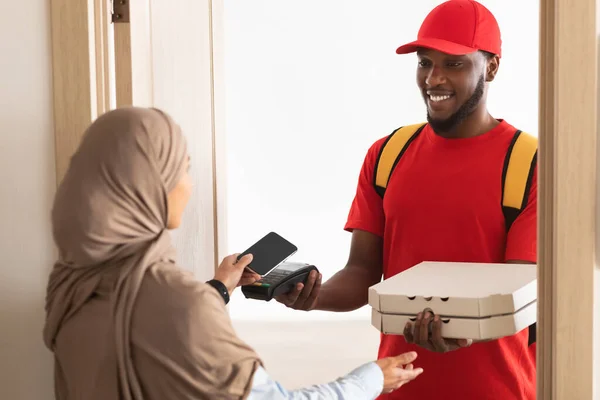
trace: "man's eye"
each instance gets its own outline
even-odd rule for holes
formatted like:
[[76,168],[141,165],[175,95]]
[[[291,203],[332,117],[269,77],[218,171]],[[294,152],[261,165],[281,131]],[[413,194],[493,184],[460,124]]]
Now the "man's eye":
[[428,61],[424,60],[420,60],[418,63],[419,66],[422,67],[426,67],[430,65],[430,63]]
[[453,68],[459,67],[463,64],[459,62],[450,62],[446,64],[448,65],[446,66]]

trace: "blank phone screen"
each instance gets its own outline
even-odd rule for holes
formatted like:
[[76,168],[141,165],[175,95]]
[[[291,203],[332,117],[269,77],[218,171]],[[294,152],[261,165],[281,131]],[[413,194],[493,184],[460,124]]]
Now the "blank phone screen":
[[247,254],[253,254],[253,260],[248,266],[251,270],[262,276],[267,274],[290,256],[297,252],[297,247],[276,233],[271,232],[265,236],[240,255],[238,259]]

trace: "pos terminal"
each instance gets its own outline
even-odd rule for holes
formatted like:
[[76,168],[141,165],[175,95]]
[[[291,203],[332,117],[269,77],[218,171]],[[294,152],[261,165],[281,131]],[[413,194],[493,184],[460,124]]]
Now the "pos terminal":
[[312,270],[319,271],[315,266],[306,263],[294,262],[283,262],[260,280],[250,285],[242,286],[242,292],[246,298],[259,300],[270,301],[273,297],[290,292],[298,283],[305,283],[309,275]]

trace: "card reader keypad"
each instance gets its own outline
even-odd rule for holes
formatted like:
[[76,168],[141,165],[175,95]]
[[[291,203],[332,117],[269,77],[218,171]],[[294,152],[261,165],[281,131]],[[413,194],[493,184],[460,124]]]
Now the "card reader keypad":
[[257,286],[268,287],[275,284],[285,278],[288,274],[288,273],[277,271],[273,271],[259,281],[255,282],[253,285]]

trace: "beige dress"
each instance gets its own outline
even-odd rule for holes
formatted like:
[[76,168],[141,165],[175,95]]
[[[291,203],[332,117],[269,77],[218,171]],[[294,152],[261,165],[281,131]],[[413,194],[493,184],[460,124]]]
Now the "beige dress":
[[[197,281],[188,273],[171,264],[157,264],[150,268],[142,282],[134,309],[131,330],[132,361],[142,388],[144,399],[155,400],[239,399],[247,395],[252,382],[251,378],[259,363],[252,350],[237,338],[230,321],[222,298],[213,287]],[[58,400],[97,400],[120,399],[118,379],[114,329],[111,322],[110,293],[115,280],[105,279],[94,296],[78,313],[65,323],[56,340],[56,372]],[[177,341],[165,340],[172,337],[179,337]]]
[[168,217],[168,196],[184,174],[188,157],[186,144],[180,128],[166,113],[155,109],[128,107],[111,111],[98,118],[87,130],[57,191],[52,211],[53,235],[60,253],[49,278],[46,302],[45,344],[55,355],[56,400],[147,400],[238,399],[248,397],[254,372],[261,363],[256,353],[238,338],[232,328],[223,300],[214,288],[198,281],[177,266],[167,227]]

